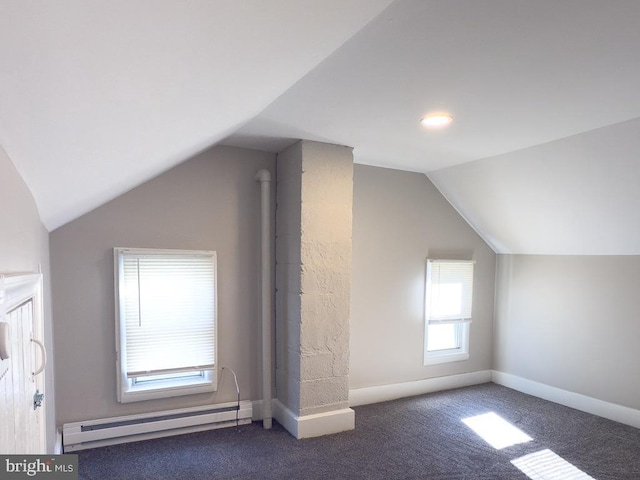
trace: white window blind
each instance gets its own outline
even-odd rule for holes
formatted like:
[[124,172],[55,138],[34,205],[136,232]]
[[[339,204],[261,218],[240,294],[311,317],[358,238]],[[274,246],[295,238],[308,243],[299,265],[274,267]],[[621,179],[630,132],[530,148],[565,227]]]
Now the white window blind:
[[124,372],[127,378],[210,370],[214,369],[216,361],[215,341],[216,303],[215,252],[181,253],[168,253],[164,251],[153,253],[119,249],[121,270],[120,274],[121,336],[124,332],[124,340],[120,346],[125,350],[122,356]]
[[429,325],[460,323],[467,323],[471,321],[472,315],[473,273],[474,261],[446,260],[436,260],[428,259],[427,264],[426,295],[426,319]]

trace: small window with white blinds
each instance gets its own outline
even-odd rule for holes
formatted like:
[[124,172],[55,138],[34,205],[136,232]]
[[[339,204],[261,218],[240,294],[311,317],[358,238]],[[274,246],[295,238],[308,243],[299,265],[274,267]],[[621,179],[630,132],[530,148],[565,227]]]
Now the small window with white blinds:
[[115,248],[114,252],[116,283],[118,373],[119,401],[127,402],[213,391],[216,387],[216,253],[211,251],[192,251]]
[[428,259],[427,264],[426,295],[426,313],[429,324],[437,324],[467,322],[471,320],[473,287],[473,277],[474,261],[434,260]]
[[427,259],[425,302],[425,365],[464,360],[468,359],[469,327],[472,316],[473,282],[474,262],[458,260],[439,260]]

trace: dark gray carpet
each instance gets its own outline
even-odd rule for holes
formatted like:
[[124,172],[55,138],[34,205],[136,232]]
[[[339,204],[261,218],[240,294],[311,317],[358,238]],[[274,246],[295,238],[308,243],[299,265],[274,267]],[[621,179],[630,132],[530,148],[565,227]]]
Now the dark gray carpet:
[[[265,432],[258,423],[232,428],[89,450],[79,453],[79,476],[80,480],[239,479],[365,479],[369,480],[410,479],[529,479],[510,462],[524,455],[548,449],[595,479],[640,480],[640,430],[539,399],[491,383],[482,385],[355,408],[357,430],[313,439],[296,440],[274,421],[274,429]],[[469,429],[460,419],[493,411],[534,439],[530,442],[496,450]],[[578,480],[575,476],[556,472],[555,480]]]

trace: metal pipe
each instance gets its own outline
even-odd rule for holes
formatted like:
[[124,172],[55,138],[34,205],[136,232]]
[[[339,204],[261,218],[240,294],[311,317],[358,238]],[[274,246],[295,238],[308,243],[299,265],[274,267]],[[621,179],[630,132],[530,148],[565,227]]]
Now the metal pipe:
[[272,428],[272,309],[271,244],[271,212],[270,204],[271,197],[270,193],[271,175],[269,171],[264,169],[257,172],[256,179],[261,185],[261,257],[262,263],[261,267],[262,339],[263,394],[263,428],[268,429]]

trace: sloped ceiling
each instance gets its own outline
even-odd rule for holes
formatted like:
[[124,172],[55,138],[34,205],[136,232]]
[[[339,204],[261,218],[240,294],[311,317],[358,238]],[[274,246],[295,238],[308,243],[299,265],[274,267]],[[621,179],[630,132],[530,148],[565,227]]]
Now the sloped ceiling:
[[36,0],[0,0],[0,142],[34,195],[44,224],[50,231],[181,162],[221,140],[259,112],[347,40],[389,4],[391,0],[183,0],[57,0],[49,3]]
[[[483,0],[237,1],[41,2],[0,0],[0,141],[31,188],[47,228],[55,228],[217,142],[277,152],[301,138],[353,146],[356,162],[425,173],[487,242],[499,253],[558,254],[640,254],[639,190],[640,170],[640,3],[635,0]],[[425,113],[441,110],[454,114],[454,122],[447,130],[425,131],[418,122]]]

